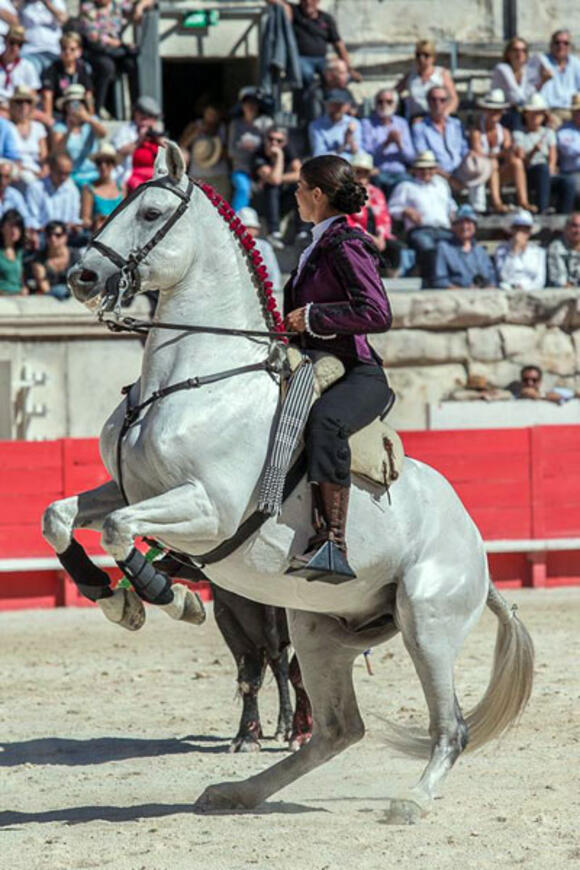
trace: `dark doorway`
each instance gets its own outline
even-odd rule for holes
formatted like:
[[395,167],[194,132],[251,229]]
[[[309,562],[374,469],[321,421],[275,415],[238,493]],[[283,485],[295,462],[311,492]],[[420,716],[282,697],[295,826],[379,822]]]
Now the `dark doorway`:
[[162,67],[163,95],[165,126],[173,139],[178,139],[188,122],[199,116],[201,106],[208,101],[216,103],[227,113],[236,102],[239,89],[244,86],[255,83],[257,75],[257,59],[251,58],[210,60],[182,59],[175,60],[164,58]]

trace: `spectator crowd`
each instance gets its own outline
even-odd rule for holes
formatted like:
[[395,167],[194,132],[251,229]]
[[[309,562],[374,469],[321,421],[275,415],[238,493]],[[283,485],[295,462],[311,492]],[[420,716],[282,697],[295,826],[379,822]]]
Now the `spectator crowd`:
[[[279,285],[280,279],[274,254],[296,240],[307,244],[310,230],[298,218],[294,195],[302,164],[309,157],[332,152],[350,161],[369,196],[364,207],[348,221],[370,235],[382,257],[385,276],[420,275],[423,288],[493,287],[535,290],[547,286],[580,286],[580,65],[568,29],[555,30],[546,51],[531,55],[527,41],[516,36],[507,43],[502,61],[490,70],[490,89],[465,120],[451,71],[437,63],[436,46],[428,38],[417,41],[412,67],[396,82],[380,87],[372,100],[357,104],[351,84],[361,82],[333,17],[319,9],[319,0],[266,0],[291,32],[302,85],[294,94],[292,126],[281,125],[274,97],[254,85],[241,88],[235,107],[218,106],[208,94],[195,94],[193,114],[178,137],[190,174],[211,184],[228,200],[257,237]],[[155,158],[166,134],[157,100],[139,92],[138,48],[130,42],[128,24],[138,24],[154,0],[82,0],[77,18],[69,18],[64,0],[0,0],[0,293],[67,296],[65,273],[82,248],[127,194],[152,177]],[[506,239],[490,251],[478,240],[482,214],[502,215]],[[545,247],[534,241],[543,214],[565,214],[565,229]],[[131,120],[109,126],[115,111],[115,82],[124,74],[131,102]]]

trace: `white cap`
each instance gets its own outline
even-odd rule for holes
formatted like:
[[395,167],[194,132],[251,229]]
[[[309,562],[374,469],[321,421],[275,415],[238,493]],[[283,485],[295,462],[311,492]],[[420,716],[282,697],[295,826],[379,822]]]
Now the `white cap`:
[[534,222],[532,214],[528,211],[524,209],[520,209],[516,212],[515,212],[511,219],[510,226],[513,227],[528,227],[532,228],[534,226]]

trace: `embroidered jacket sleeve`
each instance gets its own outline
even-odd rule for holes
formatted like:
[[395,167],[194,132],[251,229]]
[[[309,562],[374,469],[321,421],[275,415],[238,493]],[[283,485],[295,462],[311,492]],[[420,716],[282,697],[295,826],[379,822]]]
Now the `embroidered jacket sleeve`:
[[342,284],[347,294],[347,300],[338,302],[314,303],[309,307],[309,323],[313,332],[321,336],[330,335],[350,335],[383,332],[390,328],[392,320],[391,309],[373,258],[359,240],[347,240],[332,251],[332,267]]

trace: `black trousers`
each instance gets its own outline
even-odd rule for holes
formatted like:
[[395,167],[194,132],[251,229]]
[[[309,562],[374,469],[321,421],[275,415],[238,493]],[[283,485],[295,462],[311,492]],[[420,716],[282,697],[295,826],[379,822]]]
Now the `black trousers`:
[[310,482],[326,482],[346,486],[350,485],[350,471],[351,455],[348,438],[378,417],[384,409],[390,396],[390,389],[383,369],[377,364],[358,363],[348,367],[346,374],[320,397],[312,407],[305,430],[305,442],[308,465],[308,478]]
[[95,110],[98,113],[105,103],[108,95],[109,88],[118,76],[123,73],[127,73],[131,103],[133,107],[139,96],[139,85],[137,61],[137,52],[122,46],[117,49],[109,50],[92,47],[88,50],[87,55],[93,70]]

